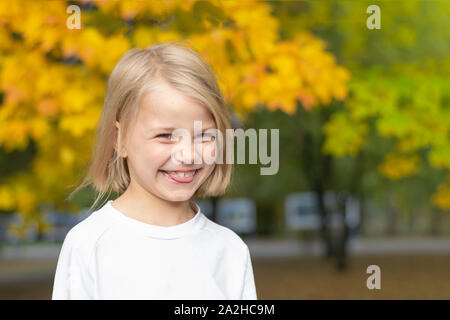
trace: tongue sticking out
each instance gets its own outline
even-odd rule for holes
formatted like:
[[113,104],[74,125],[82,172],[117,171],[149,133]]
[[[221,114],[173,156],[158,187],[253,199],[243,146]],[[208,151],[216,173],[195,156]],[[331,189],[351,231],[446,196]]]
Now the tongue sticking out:
[[196,171],[177,173],[179,172],[172,171],[168,172],[166,171],[162,171],[163,174],[168,178],[176,182],[181,183],[188,183],[193,181],[194,177],[197,172],[197,170],[194,170]]

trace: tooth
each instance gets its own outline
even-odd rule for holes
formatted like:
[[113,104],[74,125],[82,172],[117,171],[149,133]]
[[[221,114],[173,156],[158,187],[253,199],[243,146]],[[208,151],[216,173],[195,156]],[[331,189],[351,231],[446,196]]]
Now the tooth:
[[195,171],[192,171],[186,174],[185,173],[185,177],[192,177]]
[[193,170],[191,171],[186,172],[182,171],[178,171],[162,172],[168,177],[174,176],[183,177],[191,177],[196,174],[196,170]]

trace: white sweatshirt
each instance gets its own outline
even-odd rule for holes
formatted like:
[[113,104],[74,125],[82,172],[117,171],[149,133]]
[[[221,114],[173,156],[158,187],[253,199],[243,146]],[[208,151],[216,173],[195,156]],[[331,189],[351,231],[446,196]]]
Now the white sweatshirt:
[[148,224],[129,217],[114,208],[110,199],[103,207],[72,228],[66,236],[59,257],[55,276],[52,299],[201,299],[205,300],[218,299],[257,299],[251,260],[248,247],[235,232],[208,219],[200,210],[199,206],[194,202],[190,202],[196,213],[192,219],[184,223],[167,227]]

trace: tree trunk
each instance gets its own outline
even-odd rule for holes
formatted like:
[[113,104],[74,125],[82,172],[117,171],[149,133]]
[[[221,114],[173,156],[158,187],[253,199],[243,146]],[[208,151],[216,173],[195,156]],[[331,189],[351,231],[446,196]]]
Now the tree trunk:
[[442,211],[439,209],[433,207],[432,209],[431,207],[430,218],[430,227],[429,234],[433,236],[440,236],[441,232],[440,233],[440,228],[442,217]]
[[394,195],[392,193],[388,193],[387,196],[387,202],[388,222],[386,230],[386,235],[389,236],[395,236],[397,231],[397,227],[398,215],[396,210],[397,210],[395,203]]
[[[347,199],[352,196],[359,200],[362,199],[363,192],[362,191],[361,181],[364,169],[364,155],[363,151],[360,151],[356,159],[349,183],[348,192],[341,192],[337,198],[338,212],[341,218],[340,227],[337,238],[336,251],[335,253],[336,257],[336,267],[338,271],[343,271],[347,270],[348,264],[348,252],[349,230],[347,223]],[[362,203],[360,200],[360,220],[359,224],[361,229],[363,216],[362,209]]]
[[362,237],[366,236],[366,230],[365,232],[366,223],[365,225],[366,215],[366,206],[364,192],[360,192],[362,193],[359,193],[357,198],[359,202],[359,227],[358,226],[359,233],[361,236]]
[[414,234],[414,229],[416,226],[417,214],[417,210],[410,208],[408,214],[408,230],[410,234]]
[[337,198],[338,206],[338,211],[341,218],[341,222],[338,235],[338,240],[337,242],[335,256],[336,254],[336,267],[338,271],[344,271],[347,269],[348,265],[347,252],[348,254],[347,246],[348,248],[349,231],[348,226],[346,220],[346,202],[348,195],[343,193]]
[[[315,137],[312,133],[313,129],[321,130],[323,124],[327,122],[331,113],[331,108],[320,108],[315,115],[312,110],[307,112],[301,107],[299,107],[299,133],[301,141],[301,153],[303,168],[309,185],[316,195],[321,223],[320,235],[325,245],[325,250],[324,257],[329,258],[333,256],[333,243],[328,224],[329,213],[325,205],[324,198],[325,189],[327,185],[327,181],[330,179],[332,159],[331,155],[323,155],[322,150],[324,139],[323,133]],[[315,116],[319,117],[318,128],[308,128],[307,125],[316,122],[311,119]]]
[[325,250],[324,257],[327,259],[332,257],[334,253],[333,247],[333,243],[329,226],[328,222],[329,214],[327,209],[325,205],[324,196],[324,192],[320,185],[315,190],[318,202],[319,212],[321,219],[321,237],[325,245]]
[[217,206],[219,197],[213,197],[215,196],[211,197],[212,209],[211,216],[211,220],[215,222],[217,222]]

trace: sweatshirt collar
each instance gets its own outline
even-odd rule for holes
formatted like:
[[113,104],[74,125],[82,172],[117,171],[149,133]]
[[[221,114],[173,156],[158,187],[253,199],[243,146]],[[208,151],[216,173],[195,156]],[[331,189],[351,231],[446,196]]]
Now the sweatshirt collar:
[[196,212],[193,218],[183,223],[172,226],[161,226],[149,224],[129,217],[120,211],[114,208],[112,204],[113,200],[109,200],[106,204],[107,211],[111,213],[116,218],[125,224],[139,232],[143,233],[149,237],[161,239],[174,239],[196,233],[205,223],[205,218],[198,204],[193,201],[189,202],[194,211]]

